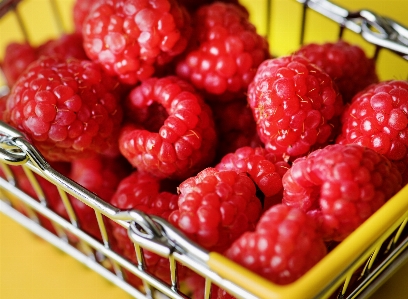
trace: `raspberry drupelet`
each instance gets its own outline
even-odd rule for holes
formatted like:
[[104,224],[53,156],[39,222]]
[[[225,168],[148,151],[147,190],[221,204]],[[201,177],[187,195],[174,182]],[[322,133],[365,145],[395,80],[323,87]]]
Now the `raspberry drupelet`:
[[135,84],[152,76],[157,68],[171,62],[174,57],[182,53],[186,47],[191,34],[190,16],[185,8],[181,6],[174,0],[153,0],[149,1],[127,0],[107,0],[96,4],[86,18],[83,25],[84,48],[89,58],[100,63],[109,74],[118,77],[122,83],[131,85]]
[[[292,282],[296,280],[304,274],[326,255],[327,251],[325,244],[321,236],[318,232],[317,226],[313,219],[300,209],[293,207],[289,207],[282,204],[279,204],[272,207],[267,211],[263,215],[259,221],[254,232],[248,232],[244,234],[233,243],[228,249],[225,254],[230,259],[276,284],[284,285]],[[221,289],[218,298],[232,298],[221,296],[223,293]]]
[[116,89],[118,85],[117,80],[109,76],[96,64],[90,61],[71,58],[67,60],[56,57],[44,56],[32,63],[26,72],[21,76],[12,89],[7,101],[7,106],[4,116],[5,121],[24,133],[49,161],[72,161],[78,158],[84,158],[118,148],[118,134],[123,114]]
[[280,203],[282,199],[282,177],[291,166],[281,158],[277,158],[274,154],[268,153],[264,148],[260,147],[253,148],[246,146],[237,149],[234,153],[230,153],[224,156],[214,168],[221,170],[234,170],[240,172],[247,173],[262,193],[263,197],[263,209],[266,210],[271,206],[277,203]]
[[83,41],[82,34],[78,33],[72,33],[68,34],[65,34],[56,39],[52,39],[39,46],[37,49],[37,56],[38,58],[43,55],[46,56],[58,56],[66,59],[70,58],[74,58],[82,60],[87,60],[88,58],[84,50],[83,45]]
[[304,155],[316,148],[322,147],[330,142],[336,131],[336,124],[343,109],[343,103],[342,98],[331,78],[305,58],[301,56],[291,55],[264,61],[259,67],[256,75],[248,90],[248,101],[257,123],[258,134],[266,149],[278,156],[283,156],[291,160]]
[[350,143],[354,143],[371,148],[377,152],[384,155],[398,166],[403,178],[403,185],[408,184],[408,82],[401,80],[392,80],[371,85],[354,97],[352,102],[345,110],[342,117],[342,131],[340,135],[337,139],[337,143],[345,144]]
[[400,190],[402,178],[396,166],[385,157],[371,149],[355,144],[344,145],[334,144],[313,152],[306,157],[301,157],[294,161],[292,167],[283,177],[282,181],[284,189],[283,204],[299,208],[311,215],[319,224],[320,230],[326,241],[341,241],[345,238],[367,219],[395,194]]
[[189,81],[197,88],[206,93],[207,100],[220,101],[227,101],[243,96],[252,80],[260,63],[270,57],[268,44],[266,39],[258,34],[254,26],[249,21],[247,12],[234,4],[217,2],[199,8],[193,15],[193,35],[190,44],[182,58],[176,64],[176,74]]
[[215,251],[222,253],[230,244],[246,231],[253,230],[260,216],[261,210],[261,202],[256,196],[256,189],[255,185],[249,177],[244,173],[239,173],[235,171],[221,171],[214,168],[206,168],[193,177],[188,178],[179,185],[179,191],[178,210],[174,211],[169,217],[169,221],[187,235],[191,240],[196,242],[208,250]]
[[[165,182],[147,173],[143,173],[138,171],[134,171],[122,180],[110,201],[112,205],[123,210],[137,209],[150,215],[155,215],[167,220],[171,212],[177,209],[177,204],[178,198],[175,185],[173,193],[166,190]],[[114,246],[118,252],[122,254],[132,262],[137,264],[134,245],[129,238],[127,230],[121,226],[112,222],[112,230],[115,241]],[[143,250],[146,269],[153,274],[170,284],[169,259],[161,257],[147,250]],[[133,278],[135,284],[141,285],[143,283]],[[179,267],[180,272],[178,274],[182,277],[182,269]]]
[[329,75],[337,85],[345,103],[350,102],[354,95],[365,88],[369,85],[379,81],[376,71],[375,61],[367,57],[362,48],[356,45],[350,44],[344,40],[332,43],[328,42],[323,44],[318,44],[314,43],[305,45],[299,50],[296,53],[304,56],[319,67]]
[[[217,138],[211,110],[196,91],[192,85],[174,76],[159,78],[150,78],[134,89],[131,92],[125,103],[126,110],[132,114],[133,118],[127,114],[127,123],[123,125],[119,139],[120,151],[134,167],[141,171],[145,171],[160,178],[169,178],[183,180],[208,166],[214,160]],[[150,110],[146,108],[155,104],[159,104]],[[164,121],[160,123],[153,122],[152,119]]]

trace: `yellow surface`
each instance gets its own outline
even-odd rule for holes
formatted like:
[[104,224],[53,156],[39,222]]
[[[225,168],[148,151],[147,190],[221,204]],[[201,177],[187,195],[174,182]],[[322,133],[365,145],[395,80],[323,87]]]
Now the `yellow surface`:
[[[38,238],[5,216],[0,213],[0,299],[40,298],[63,299],[67,298],[84,299],[102,299],[106,298],[123,299],[130,298],[127,294],[78,262]],[[292,37],[298,33],[300,10],[299,5],[293,0],[273,0],[273,7],[271,17],[271,48],[275,55],[283,55],[291,53],[298,47],[297,40]],[[27,0],[22,3],[20,11],[30,42],[37,44],[56,35],[58,31],[52,18],[49,4],[49,0]],[[408,0],[338,0],[333,1],[349,9],[368,8],[384,15],[389,16],[408,26],[406,16],[408,9]],[[402,299],[408,297],[408,265],[405,265],[384,285],[371,297],[374,299]],[[312,13],[309,19],[313,26],[306,33],[306,41],[314,41],[335,40],[336,27],[330,22]],[[384,53],[381,57],[379,68],[381,79],[402,79],[407,78],[407,63]],[[18,28],[15,17],[7,16],[0,20],[0,58],[7,43],[13,41],[21,41],[24,36]],[[260,29],[261,34],[267,30],[262,26],[266,21],[265,0],[243,0],[249,11],[254,22]],[[62,12],[64,29],[73,30],[68,13],[72,7],[74,0],[58,0],[58,8]],[[358,37],[347,32],[346,38],[361,44],[368,53],[372,52],[372,47],[368,46]]]

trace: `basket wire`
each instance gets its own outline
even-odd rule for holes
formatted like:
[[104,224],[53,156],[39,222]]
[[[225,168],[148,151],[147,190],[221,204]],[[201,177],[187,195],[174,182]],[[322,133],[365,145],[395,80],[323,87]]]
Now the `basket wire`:
[[[361,240],[361,233],[354,234],[345,240],[325,258],[325,263],[320,263],[292,285],[277,287],[215,252],[209,252],[189,240],[180,232],[164,220],[135,210],[123,211],[113,207],[91,192],[54,170],[41,155],[25,138],[21,133],[0,121],[0,165],[4,175],[0,180],[0,211],[103,276],[136,298],[158,298],[162,296],[179,299],[188,297],[177,278],[177,270],[180,265],[186,266],[205,278],[205,299],[210,298],[211,285],[216,284],[237,298],[249,299],[266,298],[344,298],[367,297],[408,258],[408,231],[407,227],[408,211],[408,188],[407,186],[356,231],[376,230],[376,234]],[[378,58],[380,51],[388,50],[408,61],[408,29],[395,21],[367,10],[351,12],[326,0],[297,0],[302,6],[300,44],[304,43],[308,13],[312,9],[339,24],[338,38],[342,38],[346,29],[359,34],[371,44],[375,45],[374,58]],[[106,226],[107,220],[115,222],[128,230],[129,237],[134,243],[137,264],[133,264],[112,249]],[[101,242],[83,231],[68,196],[74,196],[94,209],[101,236]],[[169,259],[171,283],[167,284],[148,272],[143,257],[143,248]],[[49,208],[49,204],[36,176],[41,176],[55,185],[68,214],[68,219],[64,219]],[[30,37],[18,9],[19,0],[3,0],[0,4],[0,18],[9,13],[14,14],[24,39],[30,42]],[[36,194],[36,199],[20,190],[13,172],[14,167],[22,167]],[[65,31],[57,0],[49,0],[55,23],[59,34]],[[125,269],[142,279],[144,287],[137,290],[126,281]],[[266,5],[266,25],[263,32],[270,35],[272,0],[267,0]],[[55,232],[51,232],[43,226],[44,217],[50,221]],[[326,272],[327,279],[312,279],[321,271]],[[9,92],[8,86],[0,86],[0,94]],[[343,255],[347,251],[346,263],[341,259],[336,263],[339,255]],[[383,227],[378,224],[379,220],[390,225]],[[331,271],[327,271],[327,265],[335,265]],[[401,208],[397,210],[395,205],[396,201]],[[350,252],[353,246],[358,249]]]

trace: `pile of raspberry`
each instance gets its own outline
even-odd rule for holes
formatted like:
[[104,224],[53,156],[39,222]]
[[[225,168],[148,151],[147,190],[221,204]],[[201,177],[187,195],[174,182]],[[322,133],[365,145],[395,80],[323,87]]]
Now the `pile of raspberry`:
[[[9,94],[0,98],[1,120],[22,131],[53,167],[106,202],[122,210],[136,209],[164,219],[180,230],[193,242],[210,251],[217,252],[276,284],[285,285],[297,280],[354,231],[408,182],[408,80],[380,81],[374,62],[359,46],[343,42],[305,45],[290,55],[273,58],[266,38],[258,34],[249,17],[249,12],[236,1],[134,0],[76,0],[72,14],[75,32],[36,46],[15,42],[7,47],[1,66],[11,90]],[[93,209],[72,196],[68,197],[69,204],[59,198],[54,185],[35,175],[45,193],[41,194],[31,187],[22,167],[14,170],[20,188],[39,201],[44,202],[59,215],[72,221],[93,237],[102,241],[102,234]],[[144,249],[143,261],[137,260],[133,245],[123,227],[103,217],[113,250],[137,265],[144,261],[145,270],[170,284],[169,260]],[[202,298],[205,282],[188,268],[179,265],[178,277],[191,291],[192,298]],[[213,286],[211,298],[233,298],[226,291]],[[125,278],[136,287],[142,287],[142,281],[126,270]],[[42,217],[38,220],[51,231],[56,233],[51,223]],[[68,235],[72,242],[79,242],[74,236]]]

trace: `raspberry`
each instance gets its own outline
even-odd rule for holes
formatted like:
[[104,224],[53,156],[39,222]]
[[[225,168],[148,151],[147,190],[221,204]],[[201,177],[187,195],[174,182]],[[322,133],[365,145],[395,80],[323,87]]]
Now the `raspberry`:
[[241,147],[248,146],[254,147],[261,146],[261,142],[259,139],[256,129],[256,124],[250,108],[247,103],[246,99],[237,99],[232,101],[211,103],[211,107],[213,112],[218,138],[218,143],[216,156],[218,160],[228,153],[234,152],[236,150]]
[[181,183],[179,187],[179,191],[178,210],[172,213],[169,218],[169,221],[186,234],[190,239],[211,251],[223,252],[228,246],[244,232],[253,229],[260,215],[261,209],[261,204],[259,200],[256,196],[256,189],[254,184],[250,178],[244,173],[238,173],[234,171],[220,171],[214,168],[207,168],[198,173],[196,177],[191,177]]
[[238,149],[233,153],[230,153],[224,156],[220,162],[214,167],[220,170],[234,170],[240,172],[247,173],[262,193],[264,198],[264,211],[277,202],[281,201],[282,185],[282,177],[290,167],[288,163],[277,157],[273,154],[269,153],[263,148],[242,147]]
[[104,73],[97,64],[84,60],[77,60],[73,58],[66,60],[60,58],[43,56],[31,65],[14,86],[7,100],[7,109],[4,114],[5,120],[28,136],[32,142],[49,161],[71,161],[104,152],[118,147],[117,137],[122,118],[122,111],[116,91],[117,81]]
[[70,34],[66,34],[61,36],[57,39],[50,40],[45,43],[41,45],[37,48],[37,57],[43,56],[59,56],[66,59],[70,58],[74,58],[82,60],[87,60],[88,58],[84,50],[83,45],[83,39],[81,34],[77,33]]
[[314,43],[305,45],[296,53],[304,56],[323,70],[331,77],[338,87],[339,91],[342,95],[344,102],[350,102],[354,95],[365,88],[369,85],[378,82],[378,77],[376,73],[375,61],[367,57],[363,50],[358,45],[352,45],[344,41],[339,41],[332,43],[316,44]]
[[75,32],[82,34],[83,26],[84,23],[86,18],[92,9],[94,5],[95,5],[100,1],[98,0],[75,0],[74,5],[72,11],[72,18],[74,26]]
[[302,157],[294,161],[292,167],[283,177],[282,181],[284,189],[283,204],[299,208],[316,218],[320,224],[320,228],[326,241],[341,241],[345,238],[376,211],[401,188],[401,175],[395,165],[390,162],[387,158],[371,149],[354,144],[345,145],[335,144],[315,151],[306,157]]
[[[155,215],[167,219],[171,212],[177,209],[178,196],[174,193],[163,191],[162,181],[146,173],[142,173],[138,171],[133,172],[121,181],[116,191],[111,200],[111,204],[123,210],[136,209],[144,212],[150,215]],[[169,260],[161,257],[147,250],[143,250],[147,269],[151,273],[167,282],[170,282],[169,271]],[[112,223],[113,233],[116,243],[117,251],[136,264],[136,258],[134,246],[128,237],[127,230],[115,223]],[[174,192],[177,190],[174,187]],[[177,274],[182,275],[182,273]]]
[[180,77],[190,81],[197,88],[207,94],[206,98],[215,101],[228,101],[244,95],[250,82],[251,82],[260,63],[269,57],[269,47],[266,39],[258,34],[248,18],[248,14],[237,5],[217,2],[200,8],[193,14],[193,36],[190,45],[176,67],[176,72]]
[[182,53],[185,49],[191,34],[191,26],[188,12],[172,0],[153,0],[149,1],[127,0],[108,0],[95,5],[83,24],[84,47],[87,54],[93,61],[98,61],[109,74],[118,76],[121,82],[131,85],[152,76],[157,66],[161,66],[167,64],[176,56]]
[[[240,5],[238,0],[193,0],[195,1],[187,0],[177,0],[180,4],[184,6],[190,11],[194,11],[201,7],[202,6],[207,5],[212,3],[217,2],[231,3],[236,5]],[[244,6],[241,7],[244,8]]]
[[9,86],[13,86],[17,80],[20,75],[26,70],[30,63],[34,62],[37,58],[37,54],[35,48],[27,43],[18,43],[14,42],[7,45],[4,55],[3,63],[2,61],[1,66],[4,75],[6,80]]
[[334,131],[333,127],[336,119],[343,109],[342,99],[331,79],[328,75],[316,67],[303,57],[291,55],[264,61],[259,67],[256,75],[248,90],[248,100],[258,126],[258,133],[267,150],[277,155],[283,155],[291,159],[304,155],[316,148],[326,145],[330,140]]
[[317,226],[313,219],[301,210],[296,208],[280,204],[270,208],[269,210],[265,212],[259,221],[254,232],[248,232],[244,234],[232,244],[230,248],[226,251],[225,255],[232,260],[276,284],[284,285],[292,282],[296,280],[304,274],[327,254],[327,250],[323,240],[317,230]]
[[[80,159],[74,160],[71,164],[71,171],[68,177],[107,202],[109,202],[114,194],[121,180],[128,176],[131,171],[131,167],[123,157],[112,158],[99,155],[98,156],[86,159]],[[82,229],[97,238],[101,238],[100,232],[94,210],[86,204],[70,195],[69,197],[72,205]]]
[[337,143],[354,143],[371,148],[377,152],[384,155],[398,166],[403,178],[403,185],[408,184],[408,82],[400,80],[391,80],[372,85],[356,95],[352,102],[343,113],[342,120],[342,132],[337,139]]
[[[132,124],[128,123],[123,126],[119,139],[121,153],[139,170],[148,172],[160,178],[184,179],[196,173],[211,163],[215,155],[216,135],[211,111],[198,94],[190,84],[174,76],[159,78],[150,78],[132,91],[125,105],[129,111],[133,109],[135,116],[135,120],[149,120],[150,114],[146,117],[146,113],[153,112],[160,110],[165,114],[163,110],[167,111],[167,115],[158,116],[161,119],[165,119],[163,124],[154,124],[154,127],[145,127],[152,122]],[[146,108],[154,103],[160,104],[164,109],[155,108],[146,112]],[[138,115],[137,108],[142,108],[142,113]]]

